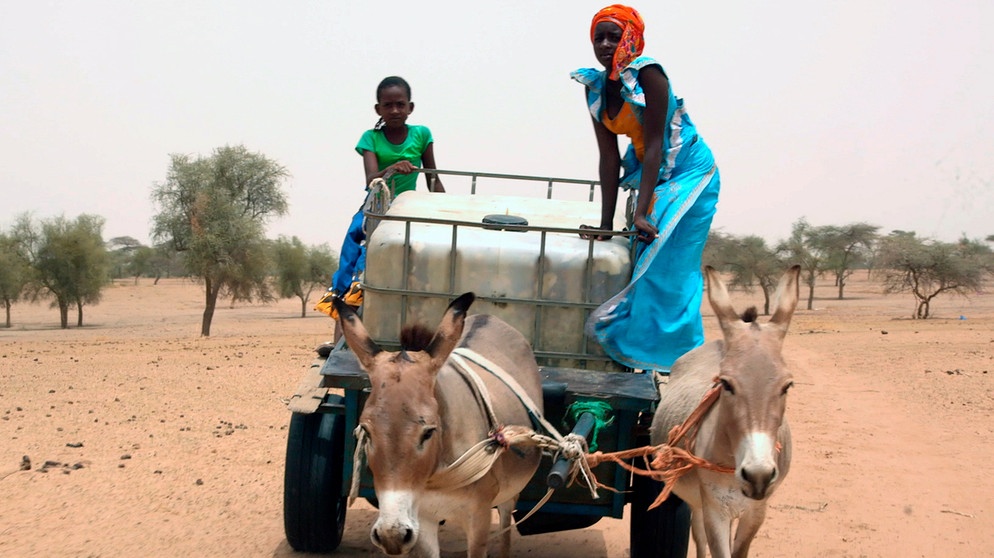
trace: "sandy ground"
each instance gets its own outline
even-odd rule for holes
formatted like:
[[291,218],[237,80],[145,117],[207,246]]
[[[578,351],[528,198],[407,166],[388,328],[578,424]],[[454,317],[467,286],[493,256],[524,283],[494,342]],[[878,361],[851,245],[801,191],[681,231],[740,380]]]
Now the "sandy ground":
[[[180,279],[160,282],[121,283],[108,289],[101,304],[85,309],[85,327],[59,330],[57,312],[44,305],[15,305],[13,329],[0,329],[0,556],[201,556],[294,556],[282,533],[283,460],[289,415],[284,404],[313,359],[313,347],[330,337],[331,320],[315,313],[301,320],[297,300],[267,305],[222,305],[215,314],[212,338],[198,338],[202,288]],[[994,461],[994,377],[994,293],[979,293],[971,298],[941,297],[934,304],[935,319],[912,321],[910,296],[883,296],[876,285],[857,275],[842,302],[834,299],[831,284],[819,286],[815,310],[798,310],[784,349],[797,379],[787,407],[795,438],[793,467],[780,491],[772,497],[768,518],[753,546],[753,557],[994,556],[994,477],[983,468]],[[514,555],[538,558],[627,557],[628,521],[606,519],[586,530],[513,538]],[[367,534],[375,513],[366,504],[350,509],[340,556],[376,555]],[[757,295],[734,294],[740,305],[761,301]],[[31,470],[18,471],[23,456],[31,458]],[[714,319],[706,317],[709,338],[716,336]]]

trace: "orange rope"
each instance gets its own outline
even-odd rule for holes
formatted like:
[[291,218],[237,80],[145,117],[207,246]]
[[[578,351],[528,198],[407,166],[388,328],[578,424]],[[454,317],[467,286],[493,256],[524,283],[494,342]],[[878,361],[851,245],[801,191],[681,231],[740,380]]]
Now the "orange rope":
[[[733,473],[734,469],[714,464],[693,454],[694,445],[701,421],[720,396],[720,384],[716,382],[705,394],[699,404],[683,423],[672,428],[668,434],[668,442],[657,446],[648,446],[611,453],[595,452],[586,456],[589,467],[594,467],[606,461],[613,461],[631,473],[649,477],[664,482],[664,489],[648,509],[655,508],[668,498],[676,481],[684,474],[694,467],[698,467],[718,472]],[[629,464],[628,460],[641,456],[646,464],[645,470]],[[686,437],[685,449],[677,445]],[[653,456],[650,463],[649,455]],[[608,488],[598,483],[603,488]]]

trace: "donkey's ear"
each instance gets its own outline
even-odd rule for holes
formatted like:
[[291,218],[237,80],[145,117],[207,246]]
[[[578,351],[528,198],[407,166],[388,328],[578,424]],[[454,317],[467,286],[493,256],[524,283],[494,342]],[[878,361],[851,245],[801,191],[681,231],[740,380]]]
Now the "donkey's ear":
[[781,336],[785,335],[793,314],[796,308],[799,298],[799,278],[801,267],[798,265],[793,265],[781,278],[773,298],[775,302],[773,315],[770,320],[770,323],[778,326],[782,332]]
[[371,338],[354,309],[339,298],[334,298],[333,303],[339,315],[339,325],[342,329],[344,336],[349,347],[357,357],[364,370],[368,373],[373,369],[374,357],[382,350]]
[[735,324],[741,321],[739,316],[733,308],[727,288],[716,269],[710,266],[705,266],[704,273],[706,280],[709,302],[719,321],[719,323],[723,331]]
[[469,308],[475,299],[474,293],[468,292],[455,299],[449,306],[426,351],[432,359],[434,369],[438,370],[454,349],[462,335],[467,312]]

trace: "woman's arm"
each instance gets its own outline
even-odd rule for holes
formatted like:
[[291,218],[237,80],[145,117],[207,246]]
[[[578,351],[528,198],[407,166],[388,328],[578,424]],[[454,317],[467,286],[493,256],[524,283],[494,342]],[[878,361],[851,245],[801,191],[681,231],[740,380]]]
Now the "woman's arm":
[[[426,147],[422,155],[422,164],[425,169],[437,169],[433,151],[433,143],[429,143]],[[426,177],[429,191],[440,192],[445,192],[444,187],[438,175],[433,173],[426,173]]]
[[663,137],[668,109],[669,91],[669,82],[660,67],[652,65],[640,70],[638,79],[645,95],[646,106],[643,112],[643,136],[645,147],[639,191],[638,201],[633,218],[633,224],[640,233],[638,239],[649,243],[655,239],[658,232],[657,228],[647,220],[647,215],[657,181],[662,162]]
[[601,122],[592,119],[599,152],[599,165],[598,170],[601,187],[602,210],[600,228],[604,230],[614,230],[613,223],[618,195],[620,168],[621,159],[618,144],[617,135],[606,128]]

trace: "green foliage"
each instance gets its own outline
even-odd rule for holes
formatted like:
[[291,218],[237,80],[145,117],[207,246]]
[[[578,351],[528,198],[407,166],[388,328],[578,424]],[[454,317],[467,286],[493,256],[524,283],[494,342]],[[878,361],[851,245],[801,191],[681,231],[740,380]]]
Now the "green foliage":
[[287,210],[287,201],[280,185],[289,175],[285,168],[261,154],[250,152],[243,146],[217,148],[209,157],[173,154],[166,181],[153,187],[152,199],[159,207],[153,221],[152,237],[180,253],[188,273],[202,281],[205,286],[205,305],[201,334],[208,337],[218,295],[223,292],[238,300],[251,300],[255,297],[266,301],[270,296],[265,274],[269,264],[266,258],[264,227],[269,218],[285,214]]
[[813,246],[813,239],[817,237],[817,230],[808,223],[806,219],[802,217],[792,225],[792,232],[790,237],[777,245],[776,250],[788,265],[801,265],[801,281],[808,287],[807,310],[813,310],[814,290],[817,278],[823,269],[824,261],[822,254]]
[[821,256],[821,268],[834,274],[838,291],[838,299],[843,299],[846,281],[857,267],[868,265],[877,237],[879,227],[865,223],[854,223],[843,226],[826,226],[809,229],[807,241],[810,248]]
[[130,272],[131,262],[135,254],[139,249],[144,248],[140,241],[130,236],[114,237],[107,241],[106,245],[111,261],[111,276],[115,279],[130,276]]
[[728,287],[738,287],[750,291],[758,284],[764,295],[764,315],[768,315],[772,296],[786,264],[775,251],[767,246],[765,240],[755,235],[739,237],[715,231],[711,231],[707,242],[704,259],[705,263],[720,270],[730,272],[732,276]]
[[68,328],[68,311],[70,304],[77,307],[77,326],[83,326],[83,307],[87,304],[94,304],[100,301],[103,287],[109,282],[110,259],[102,239],[103,217],[84,214],[71,221],[62,216],[42,221],[36,225],[29,215],[21,215],[11,234],[16,238],[21,251],[34,271],[32,280],[27,288],[33,299],[48,297],[53,299],[52,306],[59,309],[61,327]]
[[16,238],[9,235],[0,233],[0,297],[5,309],[5,327],[11,327],[11,310],[13,303],[18,302],[25,293],[25,289],[32,279],[32,270],[28,259],[22,251]]
[[957,293],[966,296],[982,287],[984,277],[994,272],[994,255],[989,247],[978,241],[962,239],[957,243],[946,243],[917,237],[913,232],[896,231],[880,240],[878,255],[878,273],[883,279],[885,292],[898,293],[910,292],[915,297],[915,309],[911,317],[918,319],[930,318],[930,303],[937,296],[945,292]]
[[306,316],[307,302],[313,290],[330,284],[330,278],[337,268],[337,259],[333,251],[326,245],[307,247],[295,236],[290,239],[282,236],[272,244],[275,269],[275,281],[278,294],[282,298],[298,297],[301,301],[301,318]]

